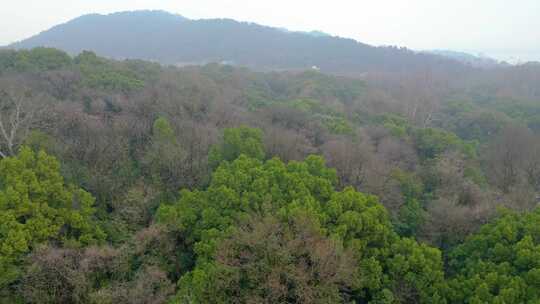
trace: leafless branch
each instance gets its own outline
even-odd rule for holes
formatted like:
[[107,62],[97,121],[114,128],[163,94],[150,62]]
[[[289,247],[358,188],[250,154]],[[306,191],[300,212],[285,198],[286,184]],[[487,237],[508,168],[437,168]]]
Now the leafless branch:
[[10,86],[3,89],[0,94],[0,157],[3,158],[14,154],[18,145],[25,139],[29,131],[37,109],[37,100],[29,95],[27,89]]

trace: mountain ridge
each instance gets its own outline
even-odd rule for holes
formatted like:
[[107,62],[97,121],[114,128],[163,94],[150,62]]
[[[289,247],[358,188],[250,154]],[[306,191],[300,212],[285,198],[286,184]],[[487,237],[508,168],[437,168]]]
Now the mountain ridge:
[[53,27],[29,38],[9,45],[10,48],[25,49],[41,46],[59,48],[71,54],[77,54],[85,50],[91,50],[102,56],[118,59],[138,59],[149,60],[167,64],[220,62],[224,61],[257,69],[298,69],[316,66],[327,72],[341,74],[357,74],[370,71],[399,71],[423,69],[437,70],[441,68],[462,70],[467,67],[444,57],[430,54],[419,54],[406,48],[390,47],[376,47],[352,39],[332,36],[317,31],[309,32],[284,31],[281,29],[249,22],[242,22],[231,19],[190,19],[163,11],[126,11],[106,15],[96,14],[84,15]]
[[508,63],[497,60],[493,58],[482,55],[475,55],[470,53],[458,51],[443,49],[437,49],[433,50],[428,50],[423,52],[436,55],[443,56],[448,58],[453,59],[464,64],[479,68],[491,68],[503,66],[508,64]]

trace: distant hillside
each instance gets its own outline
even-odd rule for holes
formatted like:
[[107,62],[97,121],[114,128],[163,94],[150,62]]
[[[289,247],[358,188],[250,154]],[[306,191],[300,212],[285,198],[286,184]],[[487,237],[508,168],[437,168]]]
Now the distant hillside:
[[334,37],[318,32],[288,32],[281,29],[227,19],[192,20],[162,11],[137,11],[101,15],[97,14],[85,15],[50,29],[30,38],[10,45],[11,48],[29,48],[44,46],[59,48],[75,55],[84,50],[92,50],[100,55],[118,59],[129,58],[151,60],[167,64],[187,64],[225,61],[229,63],[260,69],[303,69],[315,66],[326,72],[346,74],[355,74],[370,71],[409,71],[430,69],[459,70],[465,67],[443,57],[429,54],[420,54],[403,48],[389,47],[374,47],[349,39]]
[[432,50],[424,52],[427,53],[442,56],[455,60],[464,64],[469,65],[473,67],[484,68],[489,68],[498,67],[505,64],[498,61],[492,58],[483,56],[478,56],[464,52],[460,52],[448,50]]

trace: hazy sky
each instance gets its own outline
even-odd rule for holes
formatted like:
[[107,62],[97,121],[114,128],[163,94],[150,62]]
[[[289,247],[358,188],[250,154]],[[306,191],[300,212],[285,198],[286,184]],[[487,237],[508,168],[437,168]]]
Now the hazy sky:
[[482,53],[504,59],[514,56],[524,60],[540,60],[540,0],[370,0],[330,1],[308,0],[98,0],[1,0],[0,21],[0,46],[23,39],[83,14],[94,13],[109,13],[119,11],[145,9],[158,9],[177,13],[189,18],[209,18],[224,17],[294,30],[319,30],[332,34],[351,38],[374,45],[397,45],[419,50],[426,49],[448,49]]

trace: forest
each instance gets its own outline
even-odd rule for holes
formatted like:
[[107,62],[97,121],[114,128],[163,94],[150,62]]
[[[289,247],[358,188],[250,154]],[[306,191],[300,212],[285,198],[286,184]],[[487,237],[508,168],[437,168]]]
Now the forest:
[[28,50],[0,50],[0,303],[93,303],[98,304],[219,303],[469,303],[540,304],[540,65],[532,64],[484,69],[463,68],[460,72],[423,69],[389,72],[370,72],[357,77],[331,75],[312,69],[289,71],[260,72],[223,64],[178,67],[137,60],[110,60],[85,50],[74,57],[58,49],[40,47]]

